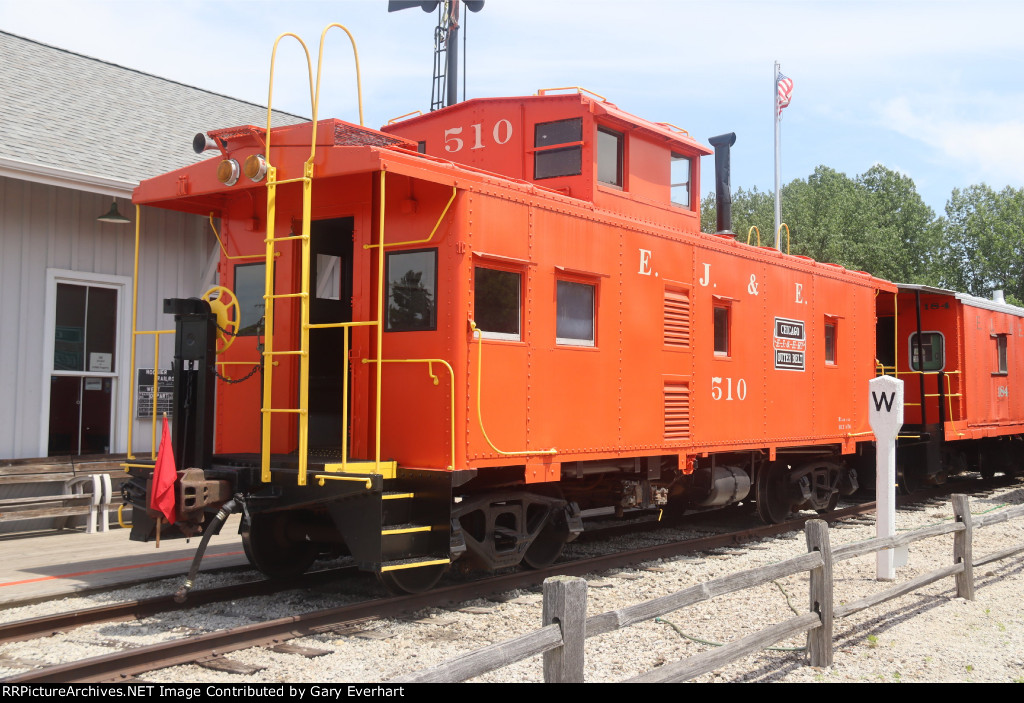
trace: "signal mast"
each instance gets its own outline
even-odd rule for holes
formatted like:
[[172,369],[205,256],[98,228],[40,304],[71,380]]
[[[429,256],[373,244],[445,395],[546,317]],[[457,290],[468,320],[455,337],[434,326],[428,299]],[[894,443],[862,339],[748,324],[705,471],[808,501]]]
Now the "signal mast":
[[[438,11],[438,23],[434,32],[434,62],[431,103],[431,111],[456,104],[458,100],[458,39],[462,4],[471,12],[478,12],[483,8],[484,0],[406,0],[389,0],[388,11],[392,12],[419,7],[425,12]],[[465,73],[465,54],[463,60],[463,73]],[[465,82],[462,89],[465,98]]]

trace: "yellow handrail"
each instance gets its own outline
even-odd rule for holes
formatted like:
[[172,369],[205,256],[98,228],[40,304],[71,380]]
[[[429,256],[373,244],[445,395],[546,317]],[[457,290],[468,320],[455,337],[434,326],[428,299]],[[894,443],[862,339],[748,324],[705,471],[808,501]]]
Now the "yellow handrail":
[[325,480],[351,481],[360,482],[364,482],[367,490],[369,490],[372,486],[372,479],[368,478],[356,477],[341,476],[333,474],[317,474],[313,477],[318,480],[318,483],[321,487],[325,485]]
[[211,212],[209,218],[210,226],[219,244],[225,258],[229,260],[244,260],[265,258],[265,254],[245,255],[239,255],[233,256],[228,254],[227,249],[213,221],[215,213]]
[[[321,75],[324,43],[327,33],[330,29],[335,27],[339,28],[345,32],[350,40],[353,50],[355,65],[357,84],[357,94],[359,113],[359,123],[362,127],[364,124],[360,68],[356,43],[352,34],[347,28],[340,24],[333,23],[325,27],[321,35],[318,58],[318,63],[314,104],[313,122],[315,126],[317,118],[317,109],[320,97],[320,81]],[[310,158],[314,158],[312,152]]]
[[579,94],[589,94],[600,99],[603,102],[607,102],[607,99],[603,96],[585,88],[577,86],[569,86],[565,87],[540,89],[537,93],[538,96],[543,96],[556,91],[574,91]]
[[421,110],[414,110],[414,111],[392,118],[388,120],[387,124],[390,125],[409,116],[416,115],[418,116],[423,114]]
[[751,234],[756,231],[757,233],[757,246],[759,247],[761,246],[760,241],[760,234],[758,226],[751,226],[748,231],[748,235],[747,242],[748,246],[750,244]]
[[553,448],[548,450],[520,451],[508,452],[498,449],[490,439],[484,427],[482,416],[481,392],[482,388],[482,350],[483,344],[482,333],[473,320],[470,320],[471,337],[477,340],[478,348],[477,373],[477,396],[476,400],[478,421],[481,432],[491,449],[504,456],[519,456],[552,455],[557,454],[557,449]]
[[790,229],[786,223],[780,223],[776,233],[776,238],[779,239],[781,238],[781,229],[785,226],[787,235],[786,239],[787,247],[786,255],[790,255]]
[[390,247],[405,246],[418,244],[429,243],[440,226],[451,205],[455,199],[457,194],[457,187],[453,186],[451,196],[440,215],[429,235],[424,239],[390,243],[385,245],[381,244],[364,244],[363,249],[371,249],[379,246]]
[[674,130],[687,136],[690,136],[688,130],[680,127],[672,123],[663,121],[661,122],[656,122],[657,125],[662,126],[668,127]]
[[[432,364],[437,363],[444,365],[447,369],[451,380],[452,398],[450,405],[451,464],[445,469],[449,471],[454,470],[455,460],[455,414],[454,401],[455,385],[454,372],[449,362],[443,359],[435,358],[425,358],[423,359],[382,359],[379,363],[426,363],[428,372],[432,379],[435,386],[439,385],[439,380],[432,370]],[[374,363],[374,360],[364,359],[363,364]]]

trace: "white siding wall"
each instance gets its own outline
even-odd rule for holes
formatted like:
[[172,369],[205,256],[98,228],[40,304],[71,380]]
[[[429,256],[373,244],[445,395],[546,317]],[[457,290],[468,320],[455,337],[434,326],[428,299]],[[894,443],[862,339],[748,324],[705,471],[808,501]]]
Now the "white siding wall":
[[[104,224],[95,219],[110,208],[111,199],[103,195],[0,177],[0,390],[0,459],[28,458],[45,455],[45,445],[40,452],[41,436],[45,436],[47,417],[42,416],[47,402],[41,397],[52,351],[44,348],[48,269],[132,277],[134,262],[135,208],[127,200],[117,199],[120,212],[134,221],[129,225]],[[163,298],[200,296],[211,250],[216,244],[205,218],[143,207],[139,286],[138,329],[173,329],[173,318],[162,313]],[[127,407],[121,401],[115,422],[115,451],[125,451]],[[136,367],[152,367],[153,343],[143,338],[138,345]],[[149,423],[136,424],[134,449],[149,449]],[[173,348],[171,335],[161,341],[160,367],[169,368]],[[128,326],[120,331],[126,340],[130,334],[131,287],[126,288],[124,300]],[[117,396],[127,400],[127,375]],[[127,354],[118,360],[118,369],[128,368]]]

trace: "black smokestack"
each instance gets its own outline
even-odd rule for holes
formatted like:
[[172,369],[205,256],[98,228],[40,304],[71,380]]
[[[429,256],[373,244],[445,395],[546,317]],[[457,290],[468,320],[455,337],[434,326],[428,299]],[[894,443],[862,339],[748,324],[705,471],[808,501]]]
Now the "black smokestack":
[[716,190],[717,233],[732,234],[731,225],[731,183],[730,148],[735,143],[736,137],[735,133],[729,133],[709,138],[709,142],[715,148]]

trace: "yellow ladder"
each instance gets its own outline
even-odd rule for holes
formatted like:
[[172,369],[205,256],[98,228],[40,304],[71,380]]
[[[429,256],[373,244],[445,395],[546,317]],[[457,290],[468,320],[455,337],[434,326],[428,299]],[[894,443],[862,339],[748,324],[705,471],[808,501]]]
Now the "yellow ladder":
[[[332,26],[342,29],[351,41],[355,58],[359,99],[360,125],[363,120],[361,89],[357,49],[351,33],[340,24],[331,24],[324,29],[321,36],[315,89],[309,51],[302,39],[293,33],[282,33],[275,41],[271,60],[265,145],[266,180],[267,190],[265,301],[265,334],[262,406],[261,481],[271,481],[270,463],[273,414],[297,414],[299,420],[298,485],[306,485],[308,460],[308,423],[310,271],[310,233],[313,168],[316,146],[317,120],[324,40]],[[271,161],[273,79],[278,45],[284,37],[292,37],[300,43],[306,55],[312,108],[311,146],[309,158],[305,161],[301,177],[278,180],[276,168]],[[303,187],[301,233],[275,238],[276,198],[277,186],[300,181]],[[299,399],[297,408],[273,408],[273,363],[278,356],[299,356]],[[299,293],[275,293],[274,288],[274,262],[277,242],[296,242],[301,243],[301,272]],[[292,350],[274,350],[274,313],[276,300],[298,298],[300,302],[300,333],[299,348]],[[348,364],[347,329],[344,361]],[[335,326],[352,326],[353,323],[343,323]],[[378,325],[377,321],[362,324]]]

